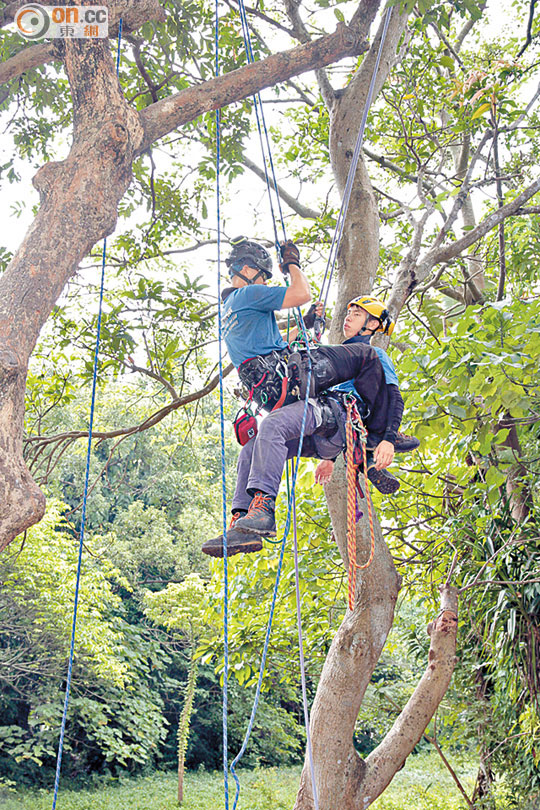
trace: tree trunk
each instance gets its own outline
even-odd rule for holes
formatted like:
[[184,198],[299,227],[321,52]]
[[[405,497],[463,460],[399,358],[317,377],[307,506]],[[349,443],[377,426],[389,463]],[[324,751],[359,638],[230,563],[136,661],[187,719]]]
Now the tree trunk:
[[41,207],[21,246],[0,280],[0,378],[3,384],[0,404],[0,485],[2,489],[0,512],[0,551],[18,534],[39,520],[44,512],[44,497],[30,477],[22,456],[24,397],[28,361],[40,331],[68,280],[97,241],[114,230],[117,217],[117,206],[130,182],[132,160],[143,134],[137,113],[129,109],[122,96],[107,41],[87,40],[65,40],[64,61],[72,89],[75,110],[73,143],[67,160],[45,164],[36,175],[33,183],[40,193]]
[[[380,745],[363,761],[353,747],[354,730],[365,692],[392,626],[400,580],[377,522],[375,528],[375,552],[372,564],[366,570],[358,572],[354,611],[348,611],[333,641],[323,668],[311,714],[311,731],[318,799],[320,810],[359,810],[368,807],[383,792],[422,736],[448,688],[455,664],[455,650],[457,627],[457,590],[448,586],[441,592],[441,613],[428,627],[431,642],[426,671],[406,706]],[[347,571],[346,526],[347,501],[343,464],[339,464],[326,491],[334,534]],[[309,764],[306,759],[294,810],[313,810],[314,804]],[[357,526],[357,560],[362,561],[369,557],[370,541],[369,529],[365,518]]]
[[[361,154],[352,188],[349,206],[338,256],[337,276],[338,294],[331,331],[329,336],[330,342],[338,342],[342,339],[341,328],[346,312],[347,302],[357,295],[371,292],[379,264],[379,223],[378,206],[364,160]],[[332,167],[338,188],[342,196],[345,187],[378,50],[382,28],[382,22],[379,31],[355,76],[346,88],[336,94],[330,109],[330,122],[329,145]],[[384,45],[374,90],[374,100],[380,91],[395,61],[397,45],[405,29],[407,17],[394,8]],[[366,139],[370,136],[366,130]]]
[[[363,762],[353,747],[353,734],[365,692],[392,626],[400,581],[378,522],[375,518],[375,552],[372,565],[358,572],[353,612],[348,611],[333,641],[323,668],[311,714],[311,731],[319,810],[364,810],[381,794],[421,737],[448,687],[454,666],[457,623],[457,592],[449,587],[442,596],[444,611],[430,629],[431,639],[428,668],[406,707],[381,745]],[[360,160],[354,182],[339,255],[337,302],[329,342],[340,342],[342,324],[348,300],[359,294],[371,292],[379,262],[377,203],[364,162]],[[330,154],[338,187],[343,192],[379,43],[380,31],[359,71],[347,88],[336,96],[331,107]],[[325,487],[334,535],[347,571],[349,566],[346,538],[346,485],[343,464],[337,463],[331,483]],[[397,44],[404,31],[406,19],[394,8],[375,89],[379,92],[395,59]],[[311,810],[315,807],[309,764],[306,759],[294,810]],[[368,559],[371,540],[366,519],[357,526],[357,560]]]

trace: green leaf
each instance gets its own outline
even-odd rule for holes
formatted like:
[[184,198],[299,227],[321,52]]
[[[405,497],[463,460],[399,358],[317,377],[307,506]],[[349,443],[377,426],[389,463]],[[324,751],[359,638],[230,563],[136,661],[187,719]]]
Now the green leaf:
[[455,63],[451,56],[446,55],[442,55],[438,60],[440,65],[444,67],[451,68],[455,68]]
[[491,109],[491,104],[490,102],[486,102],[478,107],[471,117],[471,121],[477,119],[487,111]]

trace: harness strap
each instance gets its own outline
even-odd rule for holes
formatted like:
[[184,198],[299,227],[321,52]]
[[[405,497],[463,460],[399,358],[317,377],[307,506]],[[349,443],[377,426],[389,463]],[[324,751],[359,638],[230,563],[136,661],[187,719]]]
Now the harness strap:
[[271,410],[272,412],[281,408],[285,400],[287,394],[288,384],[289,379],[285,375],[282,380],[282,384],[281,393],[279,398],[277,402]]

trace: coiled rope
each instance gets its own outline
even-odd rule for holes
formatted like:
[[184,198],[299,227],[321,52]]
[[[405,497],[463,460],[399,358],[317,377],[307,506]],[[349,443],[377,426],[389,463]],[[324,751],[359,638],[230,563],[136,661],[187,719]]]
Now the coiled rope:
[[[349,565],[348,572],[348,604],[351,612],[354,608],[357,571],[367,569],[373,561],[375,546],[375,535],[371,496],[369,488],[366,441],[367,433],[356,410],[354,402],[347,402],[346,436],[347,512],[347,549]],[[359,422],[359,428],[363,467],[366,491],[365,495],[367,504],[370,533],[370,554],[367,562],[361,565],[357,564],[356,519],[356,500],[357,496],[356,481],[359,468],[354,459],[354,449],[355,445],[353,417]]]

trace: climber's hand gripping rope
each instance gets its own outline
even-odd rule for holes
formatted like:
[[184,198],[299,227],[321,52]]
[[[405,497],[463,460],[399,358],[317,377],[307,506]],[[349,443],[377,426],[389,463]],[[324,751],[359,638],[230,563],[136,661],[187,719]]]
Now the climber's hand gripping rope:
[[294,265],[300,267],[300,254],[297,246],[291,239],[279,244],[280,256],[281,256],[280,269],[284,275],[288,275],[290,272],[290,265]]

